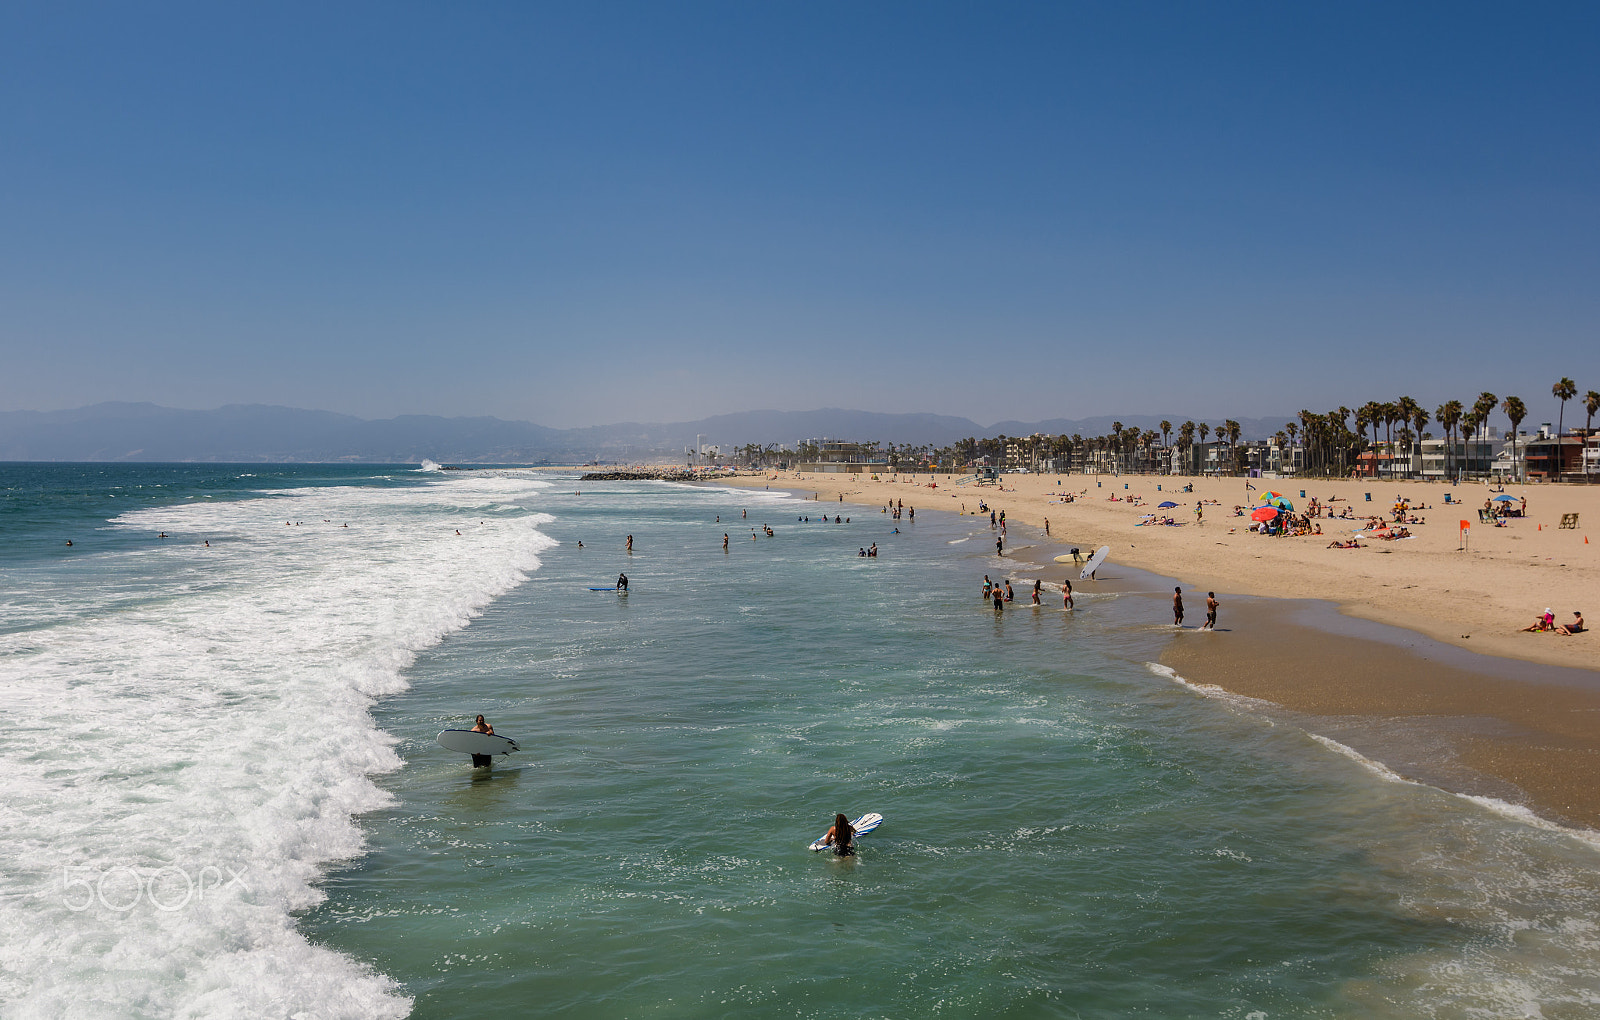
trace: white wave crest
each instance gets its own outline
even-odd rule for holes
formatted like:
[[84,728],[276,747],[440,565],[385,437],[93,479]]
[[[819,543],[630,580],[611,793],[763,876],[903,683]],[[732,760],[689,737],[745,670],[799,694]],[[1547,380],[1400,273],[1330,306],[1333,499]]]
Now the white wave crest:
[[368,713],[372,699],[404,689],[403,671],[420,651],[465,625],[493,599],[526,579],[552,541],[538,530],[550,517],[530,512],[477,517],[481,505],[535,492],[543,483],[442,477],[425,487],[310,487],[242,501],[211,501],[134,511],[111,525],[173,536],[143,552],[110,559],[98,588],[93,576],[60,593],[47,623],[0,638],[0,845],[0,931],[0,997],[7,1018],[75,1015],[96,1003],[95,1015],[393,1017],[410,1011],[390,979],[302,937],[291,915],[323,898],[315,884],[330,863],[361,853],[364,839],[353,817],[388,803],[369,776],[400,766],[393,744]]

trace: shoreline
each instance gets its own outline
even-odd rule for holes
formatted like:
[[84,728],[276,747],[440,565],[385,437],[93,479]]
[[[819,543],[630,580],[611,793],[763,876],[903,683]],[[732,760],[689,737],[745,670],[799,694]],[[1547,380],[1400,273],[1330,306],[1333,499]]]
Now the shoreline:
[[[1268,538],[1248,532],[1249,518],[1231,516],[1233,506],[1247,504],[1246,479],[1173,476],[1003,475],[1004,486],[926,486],[927,476],[764,476],[719,477],[715,484],[748,488],[774,485],[801,495],[809,491],[831,501],[882,507],[891,497],[923,510],[974,511],[980,499],[1007,512],[1008,520],[1043,528],[1045,521],[1087,549],[1109,544],[1112,560],[1207,590],[1264,597],[1332,601],[1346,614],[1410,630],[1478,654],[1590,670],[1600,659],[1596,633],[1569,637],[1519,631],[1549,606],[1560,623],[1570,621],[1572,609],[1600,611],[1584,601],[1600,590],[1600,545],[1588,545],[1586,530],[1558,528],[1564,513],[1579,513],[1581,521],[1600,522],[1600,486],[1544,485],[1507,491],[1529,497],[1529,514],[1501,529],[1478,523],[1476,510],[1487,490],[1483,486],[1453,487],[1431,482],[1252,480],[1260,492],[1279,485],[1300,508],[1302,487],[1310,497],[1334,498],[1364,514],[1388,511],[1394,495],[1407,495],[1428,524],[1410,526],[1416,537],[1395,542],[1369,541],[1359,550],[1331,550],[1326,543],[1364,531],[1365,518],[1317,520],[1324,534],[1299,538]],[[1181,519],[1180,527],[1137,527],[1136,521],[1151,512]],[[1467,550],[1460,551],[1459,519],[1471,520]],[[1193,503],[1206,498],[1204,524],[1194,524]],[[1181,505],[1168,511],[1156,507],[1170,496]],[[1080,495],[1072,504],[1054,501],[1068,491]],[[1446,491],[1465,503],[1443,505]],[[1143,496],[1137,507],[1121,497]]]
[[[1338,743],[1407,779],[1465,796],[1495,798],[1567,827],[1600,831],[1600,708],[1600,673],[1590,668],[1490,652],[1506,642],[1442,642],[1425,628],[1379,618],[1366,606],[1355,607],[1330,600],[1241,591],[1218,578],[1195,578],[1186,572],[1120,555],[1116,542],[1084,538],[1074,517],[1053,517],[1051,537],[1010,493],[988,487],[960,492],[971,518],[978,494],[1029,531],[1015,536],[1016,565],[1049,576],[1055,568],[1075,576],[1076,567],[1053,563],[1055,551],[1112,544],[1111,562],[1185,586],[1191,622],[1203,618],[1203,591],[1216,590],[1222,605],[1216,634],[1201,633],[1192,622],[1173,632],[1155,664],[1174,673],[1174,682],[1262,702],[1266,715],[1284,718],[1315,736]],[[826,487],[819,481],[744,477],[716,481],[737,488],[776,487],[803,497],[807,492],[833,497],[819,501],[883,507],[862,497],[872,490]],[[953,513],[929,499],[936,490],[917,491],[920,512]],[[1267,538],[1235,531],[1235,537],[1278,546],[1304,540]],[[1165,594],[1149,596],[1153,619],[1168,613]],[[903,499],[907,483],[870,483]],[[1587,638],[1523,633],[1522,638],[1575,642]]]

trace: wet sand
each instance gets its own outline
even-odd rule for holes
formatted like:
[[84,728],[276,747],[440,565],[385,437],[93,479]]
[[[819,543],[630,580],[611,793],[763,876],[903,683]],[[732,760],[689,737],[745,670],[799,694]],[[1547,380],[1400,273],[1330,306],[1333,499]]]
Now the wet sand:
[[1468,653],[1413,633],[1343,616],[1329,603],[1222,596],[1218,632],[1177,631],[1160,660],[1188,681],[1271,703],[1295,714],[1297,725],[1340,742],[1402,776],[1456,792],[1493,797],[1524,806],[1547,819],[1583,828],[1600,828],[1600,675],[1590,671],[1538,665]]

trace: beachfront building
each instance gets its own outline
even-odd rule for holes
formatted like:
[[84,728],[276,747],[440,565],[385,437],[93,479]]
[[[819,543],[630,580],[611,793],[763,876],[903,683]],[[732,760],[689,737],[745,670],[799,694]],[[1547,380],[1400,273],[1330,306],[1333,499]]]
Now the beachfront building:
[[[1586,470],[1586,460],[1587,436],[1570,433],[1559,437],[1544,434],[1529,440],[1525,451],[1524,464],[1527,479],[1544,481],[1569,480],[1582,480]],[[1549,429],[1541,429],[1541,433],[1547,433]]]
[[[1489,476],[1496,456],[1495,443],[1487,436],[1480,435],[1467,439],[1426,438],[1419,444],[1420,452],[1415,464],[1423,478],[1431,480],[1452,480],[1460,478]],[[1402,454],[1401,463],[1406,461]]]
[[798,471],[816,473],[853,473],[874,472],[887,469],[888,459],[876,449],[876,445],[822,438],[802,444],[802,455],[810,455],[808,459],[802,460],[797,466]]

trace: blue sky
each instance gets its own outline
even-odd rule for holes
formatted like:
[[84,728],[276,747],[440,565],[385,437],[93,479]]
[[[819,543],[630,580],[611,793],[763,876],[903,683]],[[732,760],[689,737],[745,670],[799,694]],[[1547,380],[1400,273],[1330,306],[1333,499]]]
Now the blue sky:
[[399,413],[490,414],[560,426],[830,406],[959,414],[981,421],[1146,413],[1217,418],[1316,410],[1411,394],[1428,406],[1489,390],[1523,396],[1533,422],[1555,418],[1550,386],[1562,374],[1600,390],[1600,5],[1476,4],[738,4],[41,4],[0,9],[0,410],[67,408],[114,398],[202,408],[237,402],[277,403],[383,417]]

